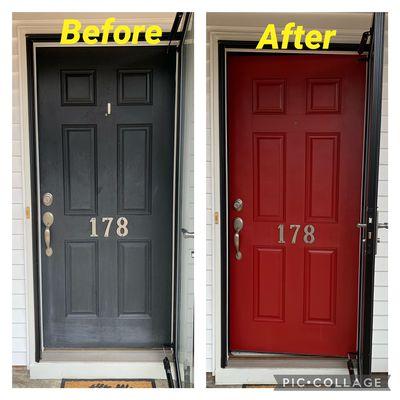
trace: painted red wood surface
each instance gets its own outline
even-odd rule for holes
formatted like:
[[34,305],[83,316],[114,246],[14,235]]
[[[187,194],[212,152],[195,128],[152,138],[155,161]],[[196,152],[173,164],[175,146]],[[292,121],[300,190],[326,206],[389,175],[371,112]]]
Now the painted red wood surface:
[[[358,295],[359,246],[359,230],[356,226],[360,213],[364,115],[365,65],[356,55],[255,55],[232,54],[227,57],[227,99],[229,175],[229,343],[231,351],[244,351],[342,356],[356,350]],[[240,216],[245,223],[240,235],[240,249],[244,258],[236,261],[233,240],[233,219]],[[306,225],[314,225],[314,243],[305,243],[303,230]],[[244,206],[241,211],[234,211],[233,202],[238,198],[243,199]],[[301,224],[296,243],[292,242],[294,224]],[[284,244],[279,243],[279,223],[284,225]]]

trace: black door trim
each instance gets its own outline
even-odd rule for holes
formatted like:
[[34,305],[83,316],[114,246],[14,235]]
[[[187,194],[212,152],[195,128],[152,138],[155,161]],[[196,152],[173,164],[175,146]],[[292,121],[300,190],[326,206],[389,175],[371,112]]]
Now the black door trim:
[[[226,136],[226,49],[242,49],[255,50],[257,42],[253,41],[219,40],[218,45],[218,90],[219,124],[220,194],[220,209],[221,265],[221,353],[220,364],[221,368],[226,368],[228,364],[229,347],[228,342],[229,327],[228,314],[228,249],[227,237],[228,233],[227,208],[227,198],[228,182],[227,171],[229,171]],[[365,307],[365,318],[361,322],[359,312],[359,334],[363,339],[358,338],[358,352],[360,360],[364,360],[363,365],[370,368],[361,368],[362,371],[370,371],[372,339],[372,315],[374,284],[374,268],[375,252],[372,252],[367,260],[367,273],[365,277],[365,290],[359,306]],[[379,146],[382,73],[377,72],[368,84],[375,86],[375,95],[373,102],[375,112],[371,113],[369,121],[374,130],[370,129],[368,134],[366,129],[365,135],[373,135],[372,144]],[[369,165],[370,179],[374,179],[373,185],[368,185],[368,196],[376,214],[378,170],[379,165],[379,148],[371,157]],[[332,43],[327,53],[334,51],[358,53],[360,43]],[[377,29],[377,21],[375,13],[375,27],[374,40],[375,52],[383,53],[383,25]],[[258,55],[281,55],[285,52],[268,53],[260,51]],[[289,43],[288,50],[296,50],[293,43]],[[370,52],[370,44],[364,47],[365,51]],[[365,209],[365,201],[363,197],[362,209]],[[367,166],[364,160],[364,171]],[[360,347],[360,343],[364,343],[364,347]],[[360,59],[366,57],[360,55]],[[375,243],[375,233],[373,237]]]
[[35,361],[39,362],[41,358],[41,328],[40,305],[40,295],[39,286],[40,278],[38,238],[38,224],[37,183],[37,164],[36,149],[35,126],[35,94],[34,83],[35,79],[34,50],[34,39],[27,36],[26,40],[27,58],[27,79],[29,122],[29,138],[30,160],[31,205],[32,231],[33,278],[34,298],[34,315],[35,337]]
[[[34,301],[35,354],[35,362],[40,362],[42,350],[41,345],[42,340],[41,325],[42,327],[41,312],[40,283],[39,249],[38,226],[37,178],[38,174],[37,165],[36,144],[36,112],[35,83],[35,44],[48,42],[55,43],[60,42],[61,34],[26,34],[27,71],[28,114],[29,134],[30,173],[31,195],[32,240],[33,291]],[[164,32],[160,39],[165,42],[170,36],[170,32]],[[176,231],[176,215],[173,222],[173,241],[176,241],[175,233]],[[173,276],[173,286],[172,301],[175,297],[176,286],[175,283],[175,276]],[[174,304],[172,304],[173,315],[171,317],[171,326],[174,326],[175,314]],[[180,40],[182,36],[182,32],[176,32],[173,40]],[[173,271],[176,270],[176,260],[173,258]],[[139,35],[139,41],[145,41],[144,35]],[[181,133],[176,128],[174,133],[175,137]],[[169,45],[177,51],[176,43]],[[179,121],[179,110],[178,108],[176,117]],[[82,34],[79,41],[83,41]],[[170,337],[173,338],[173,330]],[[112,38],[108,38],[111,43]],[[168,46],[164,46],[166,50]]]

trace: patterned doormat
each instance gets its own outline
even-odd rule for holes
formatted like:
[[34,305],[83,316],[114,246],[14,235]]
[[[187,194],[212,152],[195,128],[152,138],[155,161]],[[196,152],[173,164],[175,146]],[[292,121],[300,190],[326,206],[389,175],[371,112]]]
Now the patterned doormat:
[[156,388],[155,381],[154,379],[62,379],[61,388]]
[[276,385],[274,384],[243,384],[242,388],[267,388],[271,389],[276,387]]

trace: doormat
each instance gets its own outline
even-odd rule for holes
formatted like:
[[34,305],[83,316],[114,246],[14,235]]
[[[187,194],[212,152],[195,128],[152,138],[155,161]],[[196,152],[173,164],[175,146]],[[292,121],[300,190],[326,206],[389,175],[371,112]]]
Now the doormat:
[[243,388],[274,388],[277,386],[274,384],[243,384],[242,387]]
[[154,379],[62,379],[61,388],[156,388],[155,381]]

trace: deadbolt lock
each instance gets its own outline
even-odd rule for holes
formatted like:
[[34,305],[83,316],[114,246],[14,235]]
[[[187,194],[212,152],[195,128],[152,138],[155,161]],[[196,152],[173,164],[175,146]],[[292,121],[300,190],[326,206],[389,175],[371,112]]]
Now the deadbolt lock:
[[53,203],[53,195],[50,193],[48,192],[44,194],[42,198],[43,205],[47,206],[48,207],[52,205]]
[[233,206],[236,211],[241,211],[243,207],[243,200],[239,198],[234,201]]

